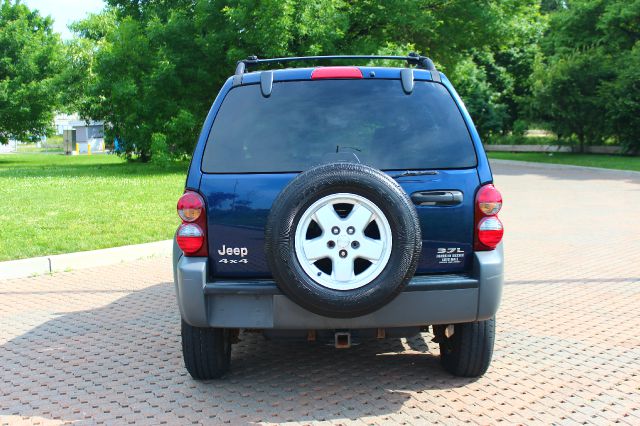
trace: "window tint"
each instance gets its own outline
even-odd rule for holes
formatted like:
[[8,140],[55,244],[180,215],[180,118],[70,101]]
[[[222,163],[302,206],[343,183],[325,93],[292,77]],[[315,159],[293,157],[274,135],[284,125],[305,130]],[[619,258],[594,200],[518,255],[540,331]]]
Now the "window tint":
[[366,80],[323,80],[274,83],[273,92],[269,98],[262,97],[259,85],[238,86],[228,93],[215,119],[205,150],[202,166],[204,172],[222,173],[302,171],[335,158],[356,155],[360,162],[384,170],[474,167],[476,163],[475,151],[461,114],[451,96],[442,85],[428,82],[416,82],[412,95],[404,94],[399,80]]

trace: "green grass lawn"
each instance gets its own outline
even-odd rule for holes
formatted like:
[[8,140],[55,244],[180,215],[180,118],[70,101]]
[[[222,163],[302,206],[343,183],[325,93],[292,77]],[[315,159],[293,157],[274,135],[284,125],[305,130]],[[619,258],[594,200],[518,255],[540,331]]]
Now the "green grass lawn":
[[553,153],[552,155],[545,153],[521,153],[499,152],[488,152],[489,159],[499,159],[563,164],[624,170],[640,171],[640,157],[635,157],[615,155],[585,154],[561,153]]
[[61,154],[63,153],[63,148],[55,146],[53,147],[48,146],[44,147],[38,147],[34,145],[19,145],[17,149],[17,153],[32,154],[42,153],[43,154],[48,154],[52,153]]
[[0,261],[5,260],[96,249],[161,240],[171,238],[179,222],[175,209],[176,202],[183,190],[188,164],[184,162],[162,167],[147,164],[129,163],[114,155],[72,156],[49,154],[9,154],[0,156]]
[[47,138],[46,141],[42,142],[40,147],[36,146],[36,143],[18,144],[17,149],[17,153],[63,153],[63,135],[55,135]]

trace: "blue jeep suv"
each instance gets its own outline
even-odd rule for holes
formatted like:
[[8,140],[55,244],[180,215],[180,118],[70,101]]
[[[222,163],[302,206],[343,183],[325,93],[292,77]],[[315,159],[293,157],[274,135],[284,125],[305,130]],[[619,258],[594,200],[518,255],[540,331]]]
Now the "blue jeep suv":
[[[425,57],[413,53],[406,56],[341,56],[261,59],[251,57],[238,63],[235,74],[226,81],[210,109],[193,155],[183,195],[177,203],[181,221],[174,243],[174,279],[182,321],[182,347],[186,368],[194,379],[216,379],[229,370],[232,344],[238,341],[240,330],[259,330],[268,338],[299,338],[347,348],[364,340],[410,336],[431,330],[439,347],[443,367],[452,374],[471,377],[484,374],[492,358],[496,316],[503,284],[502,224],[497,216],[502,204],[481,141],[469,115],[448,79]],[[405,68],[361,66],[322,66],[248,72],[250,67],[263,68],[265,64],[348,60],[354,61],[404,60]]]

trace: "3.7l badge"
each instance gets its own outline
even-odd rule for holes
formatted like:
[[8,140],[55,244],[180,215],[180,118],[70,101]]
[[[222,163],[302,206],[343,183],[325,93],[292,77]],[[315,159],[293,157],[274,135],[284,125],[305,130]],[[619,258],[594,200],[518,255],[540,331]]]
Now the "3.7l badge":
[[439,264],[457,264],[461,263],[465,255],[465,251],[458,247],[450,247],[448,248],[437,248],[436,258]]

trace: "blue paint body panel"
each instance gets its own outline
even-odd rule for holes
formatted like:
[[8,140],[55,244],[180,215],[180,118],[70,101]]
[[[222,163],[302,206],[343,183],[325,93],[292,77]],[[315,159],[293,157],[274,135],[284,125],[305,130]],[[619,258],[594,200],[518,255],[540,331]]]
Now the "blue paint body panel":
[[[226,95],[233,87],[233,78],[229,78],[214,101],[202,129],[188,173],[186,187],[198,191],[204,196],[207,206],[209,258],[209,277],[240,277],[253,278],[270,277],[264,250],[264,229],[272,203],[280,192],[297,174],[291,173],[236,174],[221,174],[203,173],[201,167],[204,150],[215,117]],[[440,170],[434,175],[403,177],[397,180],[408,194],[418,191],[431,190],[457,190],[463,192],[463,203],[456,206],[417,206],[423,237],[423,251],[416,273],[420,274],[470,271],[473,261],[473,222],[475,194],[481,185],[492,182],[491,170],[479,136],[463,103],[447,78],[440,73],[441,84],[448,90],[461,112],[475,148],[477,159],[477,167],[468,169]],[[314,68],[274,70],[274,82],[309,80]],[[364,78],[400,79],[400,68],[360,67]],[[437,257],[439,249],[453,251],[462,259],[459,263],[444,263]],[[246,247],[248,253],[245,257],[221,255],[223,247]],[[260,71],[242,75],[242,85],[260,83]],[[431,81],[432,77],[429,71],[415,69],[413,79]],[[386,172],[393,175],[404,170]]]
[[[274,199],[296,175],[288,174],[204,174],[201,181],[201,192],[205,196],[208,210],[208,240],[210,256],[210,275],[220,277],[270,277],[264,250],[264,230],[269,212]],[[437,175],[400,178],[399,183],[408,194],[422,190],[461,190],[465,196],[462,204],[450,207],[430,206],[417,206],[423,237],[423,250],[417,273],[458,272],[470,269],[472,256],[473,224],[473,202],[478,183],[478,178],[475,169],[459,170],[442,170]],[[244,247],[248,248],[247,263],[221,263],[220,260],[231,258],[220,253],[222,247]],[[457,249],[464,254],[463,261],[458,264],[439,264],[436,257],[438,248]],[[233,260],[243,260],[237,256]],[[398,172],[387,172],[392,175]]]

